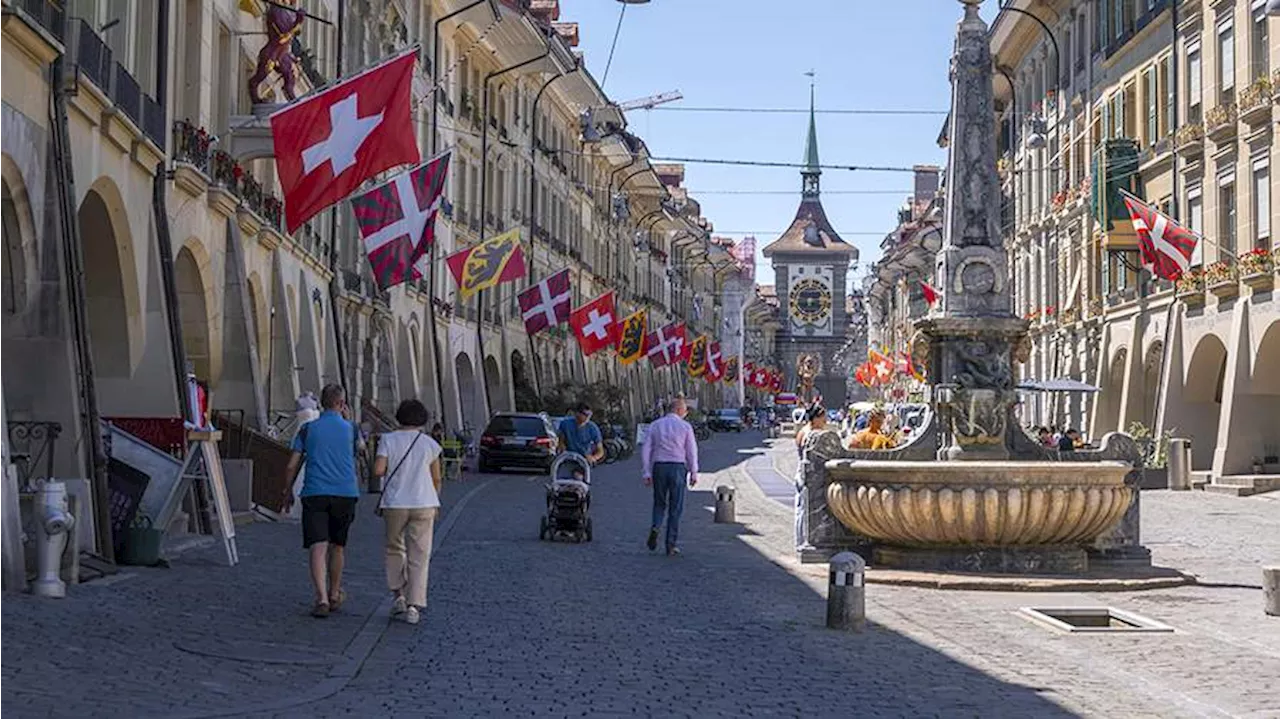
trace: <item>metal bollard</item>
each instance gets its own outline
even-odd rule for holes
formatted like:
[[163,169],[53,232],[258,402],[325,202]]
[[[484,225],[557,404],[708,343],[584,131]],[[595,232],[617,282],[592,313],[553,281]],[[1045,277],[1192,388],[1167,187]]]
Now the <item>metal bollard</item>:
[[716,488],[716,499],[714,515],[714,523],[735,523],[735,509],[734,488],[729,486],[722,485]]
[[1280,616],[1280,566],[1264,567],[1263,572],[1264,610],[1267,615]]
[[1182,438],[1174,438],[1169,440],[1168,455],[1168,487],[1172,490],[1184,491],[1191,489],[1190,468],[1190,439]]
[[865,561],[858,555],[852,552],[842,552],[832,557],[830,561],[826,624],[827,628],[851,631],[863,631],[865,627]]

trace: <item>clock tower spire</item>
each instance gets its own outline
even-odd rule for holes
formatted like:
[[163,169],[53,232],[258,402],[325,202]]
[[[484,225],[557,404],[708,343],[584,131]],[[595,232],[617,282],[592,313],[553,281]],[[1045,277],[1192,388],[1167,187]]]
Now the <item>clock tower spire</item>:
[[814,72],[805,73],[811,78],[810,89],[810,107],[808,132],[804,155],[804,166],[801,171],[802,179],[802,196],[806,198],[817,198],[820,193],[820,178],[821,172],[819,159],[816,126]]

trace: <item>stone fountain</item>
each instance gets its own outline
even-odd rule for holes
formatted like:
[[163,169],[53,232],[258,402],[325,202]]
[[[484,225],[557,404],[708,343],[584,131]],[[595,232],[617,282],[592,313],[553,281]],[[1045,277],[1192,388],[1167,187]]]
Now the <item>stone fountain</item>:
[[1014,362],[1025,362],[1029,351],[1028,322],[1013,315],[1006,253],[999,231],[1001,196],[996,166],[996,141],[991,56],[986,25],[979,16],[980,0],[960,0],[964,6],[951,67],[953,91],[946,187],[944,244],[937,256],[936,274],[943,296],[930,315],[917,323],[910,353],[935,385],[929,422],[905,446],[886,451],[846,450],[834,432],[817,433],[810,438],[802,465],[809,516],[807,543],[800,552],[804,561],[823,561],[837,551],[856,550],[877,566],[919,570],[1052,574],[1081,574],[1100,564],[1150,565],[1149,554],[1138,542],[1138,484],[1141,478],[1141,452],[1132,438],[1116,432],[1105,436],[1100,449],[1063,453],[1042,446],[1023,431],[1015,415]]

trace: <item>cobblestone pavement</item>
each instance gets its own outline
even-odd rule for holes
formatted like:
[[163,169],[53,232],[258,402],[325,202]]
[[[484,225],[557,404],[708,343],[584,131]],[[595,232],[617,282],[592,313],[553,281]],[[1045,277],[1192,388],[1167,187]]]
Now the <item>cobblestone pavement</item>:
[[[84,585],[63,603],[12,595],[4,597],[3,712],[14,717],[226,715],[298,717],[337,716],[859,716],[1103,717],[1280,716],[1280,620],[1262,616],[1258,562],[1280,560],[1280,501],[1158,492],[1144,495],[1144,530],[1158,562],[1195,572],[1211,585],[1139,593],[1038,595],[940,591],[874,585],[868,588],[870,629],[858,635],[824,630],[825,567],[800,567],[791,556],[791,510],[761,493],[742,468],[765,451],[757,433],[715,438],[703,446],[704,481],[687,499],[681,558],[652,555],[643,547],[650,501],[634,460],[597,469],[593,491],[594,543],[540,543],[536,529],[544,500],[540,481],[516,475],[480,478],[446,488],[446,538],[433,558],[429,607],[418,627],[387,622],[375,517],[361,516],[348,563],[350,608],[324,622],[308,618],[305,566],[295,526],[262,524],[242,529],[240,568],[220,568],[212,551],[186,555],[170,570],[134,570],[122,581]],[[1178,628],[1173,635],[1071,637],[1040,628],[1013,613],[1021,605],[1104,603],[1146,614]],[[712,524],[713,487],[738,485],[738,525]]]

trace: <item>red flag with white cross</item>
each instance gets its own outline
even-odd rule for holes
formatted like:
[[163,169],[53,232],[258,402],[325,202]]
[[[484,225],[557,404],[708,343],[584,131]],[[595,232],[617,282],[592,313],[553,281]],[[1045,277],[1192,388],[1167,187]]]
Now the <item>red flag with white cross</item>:
[[704,374],[704,379],[712,383],[720,381],[724,375],[725,367],[720,344],[717,340],[708,344],[706,352],[706,370]]
[[688,360],[690,348],[687,342],[686,327],[684,323],[672,323],[663,327],[660,331],[659,337],[662,344],[666,364],[675,366]]
[[374,275],[382,289],[425,277],[429,271],[428,254],[434,242],[435,222],[440,205],[449,163],[449,154],[445,153],[418,167],[400,174],[389,181],[353,198],[352,207]]
[[1178,280],[1190,267],[1198,239],[1197,235],[1140,200],[1122,191],[1122,198],[1130,215],[1139,243],[1139,253],[1142,267],[1158,277],[1172,281]]
[[619,332],[619,324],[617,320],[614,292],[610,291],[571,312],[569,322],[576,336],[585,356],[589,356],[600,350],[614,346],[618,342]]
[[661,330],[659,329],[647,334],[645,338],[645,354],[649,359],[654,368],[666,366],[668,363],[666,354],[664,350],[664,346],[660,338],[661,334]]
[[568,321],[571,309],[570,270],[567,268],[553,274],[518,294],[517,298],[521,311],[527,334],[534,335],[545,329],[552,328]]
[[378,174],[395,166],[419,163],[420,157],[411,109],[413,77],[417,54],[415,48],[289,105],[269,116],[277,170],[284,197],[286,227],[290,234],[321,211],[342,200]]

